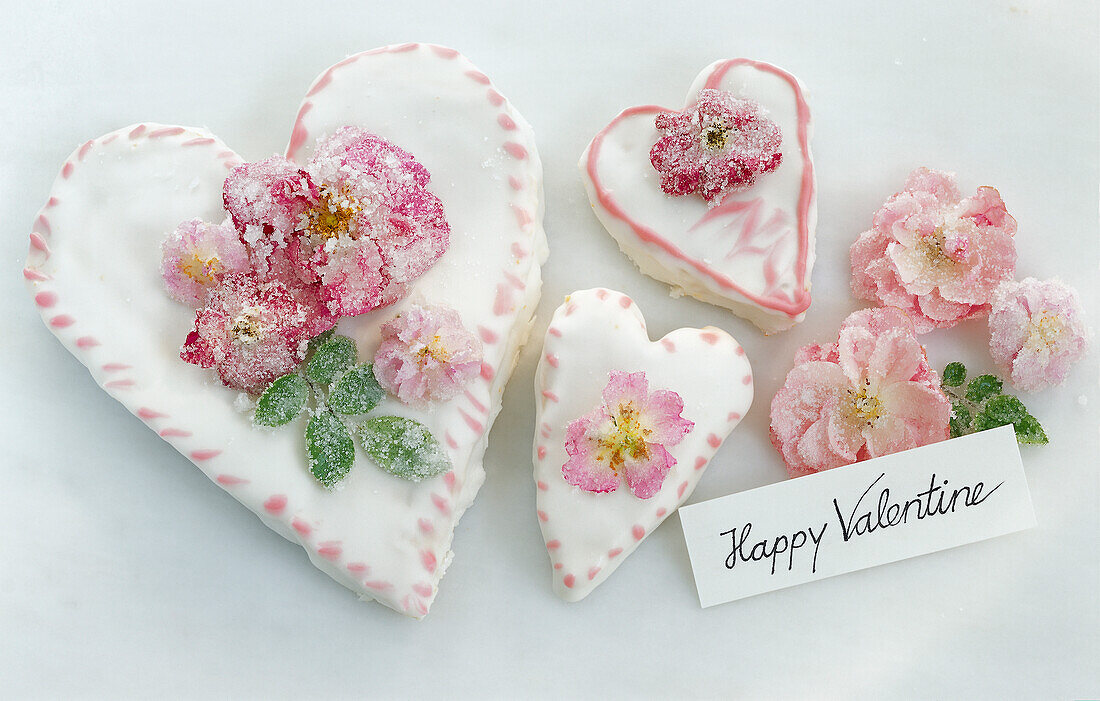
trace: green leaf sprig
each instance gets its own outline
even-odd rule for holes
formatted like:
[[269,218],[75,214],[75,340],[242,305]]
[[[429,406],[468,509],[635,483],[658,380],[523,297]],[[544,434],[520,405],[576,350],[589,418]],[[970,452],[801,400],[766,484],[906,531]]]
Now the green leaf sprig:
[[280,427],[293,421],[306,411],[310,417],[305,430],[306,457],[310,473],[326,488],[332,489],[350,473],[355,453],[353,435],[358,433],[365,451],[379,467],[393,475],[416,482],[445,473],[451,466],[447,454],[428,428],[415,420],[396,416],[375,416],[359,426],[354,418],[372,411],[381,401],[385,393],[374,376],[372,363],[358,363],[357,349],[353,339],[335,334],[330,330],[310,341],[305,362],[294,372],[281,376],[272,382],[259,398],[253,417],[254,424],[270,428]]
[[967,370],[961,362],[952,362],[945,367],[941,377],[941,387],[952,402],[952,416],[950,422],[950,434],[952,438],[1009,424],[1013,425],[1019,444],[1041,445],[1050,442],[1038,420],[1030,414],[1021,401],[1015,396],[1003,393],[1003,380],[991,374],[980,375],[966,382]]

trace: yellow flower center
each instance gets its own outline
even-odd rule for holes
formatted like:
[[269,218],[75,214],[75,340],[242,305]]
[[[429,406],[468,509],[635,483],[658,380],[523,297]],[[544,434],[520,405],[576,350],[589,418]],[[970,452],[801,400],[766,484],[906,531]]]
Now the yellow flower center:
[[321,236],[326,239],[339,237],[345,234],[352,234],[357,211],[354,199],[346,192],[342,190],[337,192],[327,186],[320,186],[320,204],[311,210],[308,215],[308,225],[310,232]]
[[918,249],[929,265],[937,269],[952,268],[955,264],[955,260],[945,252],[946,244],[943,225],[937,227],[932,234],[922,237],[918,245]]
[[701,143],[703,147],[709,151],[717,152],[724,148],[728,140],[730,130],[725,127],[720,121],[704,128],[701,134]]
[[882,416],[883,408],[879,399],[868,392],[868,388],[864,386],[857,391],[848,389],[848,416],[855,423],[861,423],[871,426]]
[[239,314],[234,320],[230,330],[233,337],[239,342],[244,345],[252,345],[263,339],[263,325],[257,310],[251,309],[246,309]]
[[597,460],[608,463],[612,470],[618,474],[627,456],[634,460],[646,460],[649,456],[646,438],[652,434],[652,430],[642,424],[640,414],[631,400],[620,404],[611,416],[612,430],[600,436],[597,441]]
[[1065,329],[1065,323],[1060,317],[1047,311],[1044,311],[1031,319],[1029,336],[1025,346],[1031,350],[1039,350],[1053,345],[1059,341]]
[[220,262],[216,257],[212,257],[205,259],[200,258],[198,254],[192,254],[189,260],[181,260],[178,264],[178,269],[186,276],[200,284],[209,284],[220,271]]
[[451,353],[445,346],[438,333],[432,340],[417,351],[417,359],[418,363],[422,368],[429,358],[441,364],[449,362],[451,358]]

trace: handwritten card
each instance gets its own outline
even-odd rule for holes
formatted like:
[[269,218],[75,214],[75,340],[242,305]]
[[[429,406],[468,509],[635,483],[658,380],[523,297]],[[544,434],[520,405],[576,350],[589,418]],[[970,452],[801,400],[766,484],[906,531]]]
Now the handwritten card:
[[1007,426],[683,507],[679,511],[701,605],[705,607],[983,540],[1033,527],[1035,518],[1013,428]]

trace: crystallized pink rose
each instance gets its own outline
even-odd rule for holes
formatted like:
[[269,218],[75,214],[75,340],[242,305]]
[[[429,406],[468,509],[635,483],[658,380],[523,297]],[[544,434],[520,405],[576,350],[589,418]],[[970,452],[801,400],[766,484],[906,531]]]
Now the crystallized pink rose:
[[953,174],[921,168],[911,172],[902,191],[891,197],[875,215],[871,230],[862,233],[850,249],[853,291],[856,296],[886,306],[894,306],[909,312],[918,333],[954,326],[958,322],[987,313],[996,287],[1014,276],[1016,260],[1015,242],[1016,221],[1007,211],[998,191],[990,187],[980,187],[975,195],[961,200]]
[[604,403],[588,414],[571,422],[567,429],[565,448],[570,458],[561,469],[567,483],[591,492],[603,493],[615,491],[625,476],[630,491],[638,498],[648,499],[659,491],[669,471],[677,461],[665,447],[677,445],[694,427],[694,422],[682,417],[683,400],[675,391],[661,389],[650,392],[645,372],[630,373],[611,370],[608,383],[602,394]]
[[433,265],[449,246],[450,229],[440,200],[427,189],[431,174],[412,155],[380,137],[354,127],[344,127],[318,143],[317,152],[305,168],[319,188],[319,203],[304,216],[290,248],[306,277],[320,283],[322,297],[332,313],[343,316],[360,314],[395,302],[407,294],[410,285]]
[[261,280],[254,274],[232,273],[220,278],[196,313],[194,329],[190,332],[181,351],[181,359],[205,368],[215,368],[225,386],[255,394],[261,392],[271,381],[295,368],[303,359],[310,338],[333,326],[334,321],[313,291],[305,287],[293,288],[278,280]]
[[230,222],[217,225],[194,219],[180,224],[162,243],[162,256],[161,271],[164,283],[170,295],[178,301],[193,307],[199,307],[221,274],[244,272],[250,268],[247,251]]
[[771,441],[782,457],[792,478],[948,439],[951,405],[941,388],[938,375],[930,366],[907,313],[894,308],[874,308],[854,312],[842,323],[836,344],[804,346],[795,357],[795,365],[771,403]]
[[381,386],[402,401],[413,406],[420,406],[435,401],[445,401],[457,395],[480,371],[483,354],[481,341],[464,327],[457,311],[448,307],[432,305],[422,306],[415,305],[381,325],[382,342],[374,357],[374,373]]
[[680,196],[699,193],[706,201],[716,203],[727,193],[749,189],[760,175],[773,171],[780,165],[782,135],[779,126],[766,116],[761,106],[750,100],[736,97],[732,92],[703,89],[694,105],[682,112],[670,112],[657,115],[655,125],[662,135],[650,151],[651,164],[659,173],[662,190],[667,194]]
[[1022,280],[1006,282],[996,290],[989,319],[991,355],[997,366],[1016,388],[1026,391],[1035,391],[1064,382],[1072,366],[1082,359],[1088,350],[1089,334],[1076,290],[1057,280],[1039,281],[1033,277]]

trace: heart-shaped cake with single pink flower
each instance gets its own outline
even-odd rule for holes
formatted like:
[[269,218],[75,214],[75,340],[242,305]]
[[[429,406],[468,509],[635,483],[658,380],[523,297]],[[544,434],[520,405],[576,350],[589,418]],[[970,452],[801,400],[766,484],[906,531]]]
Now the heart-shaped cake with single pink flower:
[[101,386],[279,534],[302,545],[315,565],[352,591],[415,618],[426,616],[450,559],[454,527],[482,484],[488,435],[539,297],[546,244],[542,227],[541,166],[531,129],[482,72],[451,48],[406,43],[357,54],[329,68],[312,84],[298,113],[285,154],[247,163],[216,137],[203,129],[143,123],[86,142],[66,162],[34,226],[24,277],[45,322]]
[[552,563],[554,590],[569,602],[583,598],[611,574],[648,535],[690,496],[714,454],[748,410],[754,393],[751,368],[742,348],[730,335],[714,327],[677,329],[657,341],[650,341],[642,314],[630,298],[618,292],[599,288],[572,293],[555,313],[549,325],[536,376],[536,431],[534,441],[534,473],[537,490],[537,514]]
[[811,117],[801,86],[794,76],[772,65],[746,59],[721,60],[704,69],[689,89],[685,108],[679,111],[650,105],[627,108],[597,134],[581,157],[580,166],[593,208],[604,226],[643,273],[672,285],[674,294],[686,294],[732,310],[769,333],[784,330],[801,321],[810,303],[810,283],[817,213],[814,168],[810,149]]

